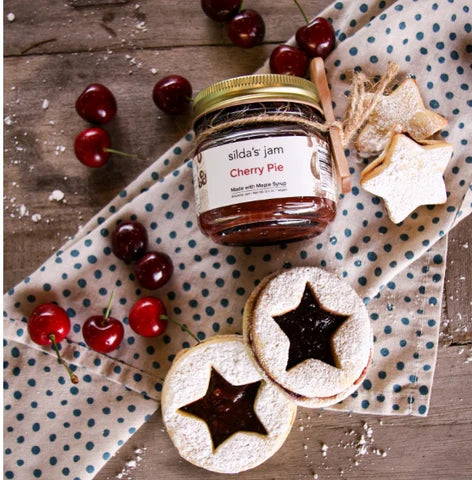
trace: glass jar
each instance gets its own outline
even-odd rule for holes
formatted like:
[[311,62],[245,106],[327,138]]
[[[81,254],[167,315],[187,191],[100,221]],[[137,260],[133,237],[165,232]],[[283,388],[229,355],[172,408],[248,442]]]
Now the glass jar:
[[193,171],[197,216],[200,229],[216,243],[228,245],[263,245],[304,239],[320,234],[335,217],[337,192],[334,169],[327,137],[320,129],[323,118],[317,90],[313,83],[302,78],[284,75],[263,74],[235,78],[217,83],[200,92],[194,100],[196,145],[193,161]]

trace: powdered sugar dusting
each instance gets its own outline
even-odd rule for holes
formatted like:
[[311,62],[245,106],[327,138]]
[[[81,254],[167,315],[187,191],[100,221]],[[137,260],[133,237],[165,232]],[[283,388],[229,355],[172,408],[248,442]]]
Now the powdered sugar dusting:
[[438,114],[425,108],[416,81],[408,77],[392,94],[384,96],[380,99],[365,126],[360,133],[355,146],[362,155],[379,153],[385,148],[394,129],[407,132],[416,140],[426,139],[447,125],[447,120]]
[[237,432],[225,441],[214,451],[207,426],[202,420],[178,411],[179,408],[202,397],[207,390],[211,367],[215,368],[226,380],[235,385],[241,385],[261,380],[261,376],[248,356],[245,343],[239,335],[221,335],[212,338],[195,347],[184,351],[176,357],[165,381],[162,393],[162,409],[164,422],[172,440],[182,456],[190,462],[212,471],[223,473],[234,473],[252,468],[266,460],[280,447],[291,429],[297,407],[269,383],[263,382],[256,398],[254,408],[258,417],[267,430],[267,435],[245,432]]
[[116,480],[132,480],[134,474],[134,470],[138,468],[143,459],[143,455],[147,452],[145,447],[142,448],[136,448],[134,451],[134,457],[127,460],[121,471],[115,476]]
[[[305,437],[303,441],[304,456],[313,479],[336,478],[357,478],[356,471],[366,461],[372,461],[372,456],[381,459],[388,457],[388,450],[377,443],[375,439],[375,425],[382,426],[382,419],[361,422],[336,433],[336,430],[331,431],[328,436],[320,439],[318,430],[319,422],[313,422],[307,417],[308,422],[304,425]],[[301,415],[297,422],[305,422]],[[320,412],[318,416],[322,418],[324,414]],[[351,423],[348,418],[347,422]]]
[[361,184],[366,191],[383,198],[391,220],[395,223],[399,223],[418,206],[430,204],[441,204],[447,200],[446,189],[442,175],[448,163],[452,153],[452,145],[442,141],[431,143],[424,147],[402,134],[397,134],[393,138],[391,143],[386,151],[376,162],[378,166],[372,169],[366,168],[367,173],[363,173]]
[[49,201],[53,201],[60,202],[64,200],[65,194],[60,190],[57,189],[53,190],[49,197],[48,196]]
[[[372,334],[367,312],[360,298],[351,286],[334,275],[314,267],[301,267],[285,271],[274,277],[262,288],[258,297],[254,302],[252,312],[245,311],[245,323],[249,325],[252,346],[257,360],[269,377],[294,394],[318,400],[318,397],[333,397],[331,403],[341,400],[337,395],[341,393],[352,393],[352,385],[362,374],[368,362],[372,346]],[[272,317],[297,308],[307,282],[324,308],[340,315],[345,315],[349,317],[336,332],[332,339],[334,353],[338,363],[337,368],[319,360],[307,359],[286,372],[290,342]]]

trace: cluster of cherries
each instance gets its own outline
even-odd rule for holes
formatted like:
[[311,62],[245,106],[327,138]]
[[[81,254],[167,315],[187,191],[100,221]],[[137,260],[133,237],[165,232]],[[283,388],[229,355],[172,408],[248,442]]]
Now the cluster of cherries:
[[260,14],[256,11],[252,9],[242,9],[243,0],[201,0],[201,5],[204,12],[209,18],[218,22],[227,22],[227,30],[228,36],[232,43],[242,48],[250,48],[260,44],[263,40],[265,33],[265,24]]
[[[115,116],[117,112],[117,105],[116,100],[112,92],[104,85],[97,83],[89,84],[76,101],[76,111],[83,119],[91,123],[103,125],[110,122]],[[74,143],[74,150],[77,157],[84,165],[93,168],[98,168],[104,166],[107,162],[110,155],[114,151],[111,147],[111,141],[110,136],[107,131],[100,127],[91,127],[80,132],[77,136]]]
[[[147,252],[148,236],[145,228],[141,223],[134,221],[120,223],[113,232],[111,238],[112,250],[117,257],[128,263],[135,262],[135,276],[139,283],[144,287],[151,290],[158,289],[167,283],[171,277],[173,272],[172,261],[168,255],[158,252]],[[78,378],[64,361],[59,352],[58,345],[69,333],[71,326],[71,321],[66,311],[54,303],[44,303],[35,308],[28,321],[28,332],[33,341],[40,345],[51,345],[60,361],[66,369],[73,383],[78,383]],[[137,300],[130,310],[128,318],[129,325],[134,332],[145,337],[156,337],[163,334],[167,330],[168,321],[175,323],[188,333],[198,342],[198,338],[185,326],[168,317],[166,311],[164,303],[159,298],[148,296]],[[86,344],[92,349],[100,353],[109,353],[118,348],[124,338],[124,328],[120,320],[110,316],[113,297],[112,293],[104,315],[93,315],[86,319],[82,328],[83,337]]]
[[326,58],[329,53],[333,50],[335,42],[335,35],[334,28],[328,20],[322,17],[317,17],[310,23],[301,8],[300,9],[306,21],[307,24],[297,29],[295,39],[298,46],[282,45],[277,46],[272,52],[269,63],[272,74],[273,73],[305,77],[310,59],[317,57]]
[[[74,143],[75,156],[85,165],[92,168],[98,168],[103,166],[107,163],[111,153],[134,158],[139,158],[135,155],[129,154],[111,148],[111,141],[109,133],[103,128],[96,126],[81,131],[77,136]],[[75,107],[77,112],[84,120],[97,125],[103,125],[109,123],[117,114],[117,104],[114,94],[105,85],[94,83],[87,86],[77,99]],[[152,92],[152,98],[157,107],[168,114],[179,114],[185,111],[192,100],[192,88],[190,84],[185,78],[178,75],[169,75],[156,82]]]
[[[294,0],[305,20],[306,24],[298,29],[296,33],[296,40],[297,46],[280,45],[274,49],[270,57],[270,68],[272,73],[300,76],[305,77],[310,58],[319,57],[325,58],[333,50],[335,41],[335,32],[330,22],[322,17],[316,18],[310,23],[298,0]],[[242,9],[243,0],[201,0],[201,6],[206,15],[216,21],[227,22],[228,36],[235,45],[244,48],[252,47],[261,43],[265,33],[265,24],[260,14],[253,9]]]
[[126,221],[119,224],[112,233],[111,237],[112,251],[119,258],[127,263],[136,262],[134,270],[136,278],[142,287],[151,290],[158,289],[167,283],[171,277],[173,272],[173,265],[170,257],[163,252],[147,251],[148,243],[148,238],[146,229],[140,222],[134,221]]

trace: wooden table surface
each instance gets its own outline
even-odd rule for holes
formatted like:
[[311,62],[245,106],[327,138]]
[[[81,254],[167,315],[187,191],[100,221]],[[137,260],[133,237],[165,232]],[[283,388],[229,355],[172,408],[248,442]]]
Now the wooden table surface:
[[[9,289],[38,267],[81,226],[191,127],[190,114],[171,118],[157,111],[151,99],[152,88],[160,77],[176,72],[188,78],[196,92],[218,80],[251,73],[259,67],[277,44],[288,40],[303,20],[292,0],[247,2],[246,6],[257,8],[265,20],[267,29],[264,44],[247,51],[230,45],[223,26],[205,17],[198,1],[114,0],[4,0],[4,291]],[[239,476],[248,479],[334,479],[472,479],[472,337],[470,264],[472,248],[469,244],[472,222],[470,216],[449,234],[447,274],[444,294],[441,342],[430,412],[426,418],[353,415],[299,409],[294,427],[283,449],[263,465]],[[119,451],[96,476],[97,480],[128,478],[204,479],[216,477],[181,460],[166,434],[158,411]],[[115,148],[140,155],[143,160],[128,160],[114,157],[107,168],[97,170],[87,169],[74,158],[73,147],[75,135],[88,125],[74,111],[75,100],[85,86],[94,82],[104,83],[113,91],[118,101],[119,114],[109,127]],[[303,1],[308,17],[315,17],[330,0]],[[54,189],[63,192],[64,198],[58,202],[51,196]]]

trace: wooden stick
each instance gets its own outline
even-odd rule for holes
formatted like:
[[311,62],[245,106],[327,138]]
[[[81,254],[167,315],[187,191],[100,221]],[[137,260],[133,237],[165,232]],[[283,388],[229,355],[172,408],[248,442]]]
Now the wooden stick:
[[[330,124],[335,122],[334,112],[332,106],[331,96],[325,71],[324,62],[320,56],[312,60],[310,66],[310,79],[317,86],[326,122]],[[333,125],[329,128],[329,132],[331,143],[331,147],[342,193],[348,193],[351,189],[351,177],[348,164],[345,155],[339,131],[337,127]]]

